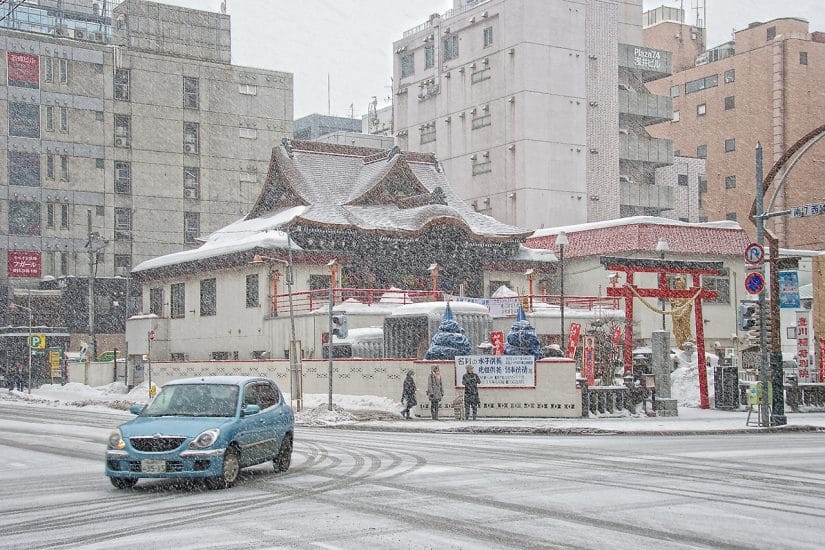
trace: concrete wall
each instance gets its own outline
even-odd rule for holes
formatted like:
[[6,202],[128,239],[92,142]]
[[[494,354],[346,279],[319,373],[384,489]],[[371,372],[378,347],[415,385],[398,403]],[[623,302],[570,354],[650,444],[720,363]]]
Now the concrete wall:
[[[581,417],[581,392],[576,386],[575,362],[564,359],[544,359],[536,363],[536,388],[481,388],[479,392],[481,403],[478,412],[480,417]],[[416,414],[429,416],[429,402],[425,394],[431,364],[439,364],[445,393],[440,407],[447,413],[452,410],[452,402],[461,390],[455,387],[456,368],[454,363],[447,361],[425,362],[406,360],[353,360],[335,360],[333,364],[333,401],[335,394],[380,396],[400,402],[404,376],[409,369],[413,370],[417,388],[418,405],[415,410]],[[290,393],[289,366],[288,361],[249,361],[211,362],[160,363],[152,362],[152,381],[159,385],[177,378],[213,375],[261,375],[274,379],[284,393]],[[329,394],[328,361],[306,360],[302,362],[304,394]]]

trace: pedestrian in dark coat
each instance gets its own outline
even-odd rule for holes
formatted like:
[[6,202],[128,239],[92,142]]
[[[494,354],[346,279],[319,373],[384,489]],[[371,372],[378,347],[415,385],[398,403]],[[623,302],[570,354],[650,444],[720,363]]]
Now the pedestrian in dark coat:
[[416,385],[413,376],[414,372],[410,369],[406,375],[403,385],[402,396],[401,400],[405,407],[401,415],[406,419],[410,419],[410,409],[417,404],[416,395]]
[[476,421],[477,415],[477,408],[480,403],[478,388],[480,382],[480,378],[473,370],[473,365],[466,366],[466,372],[462,378],[462,384],[464,387],[464,396],[465,418],[470,419],[470,412],[472,409],[472,419]]
[[25,379],[23,366],[19,362],[15,364],[14,371],[14,378],[15,386],[18,391],[24,391],[24,383]]
[[438,415],[440,402],[443,397],[443,388],[441,374],[438,365],[432,365],[428,381],[427,394],[430,401],[432,419],[438,420]]

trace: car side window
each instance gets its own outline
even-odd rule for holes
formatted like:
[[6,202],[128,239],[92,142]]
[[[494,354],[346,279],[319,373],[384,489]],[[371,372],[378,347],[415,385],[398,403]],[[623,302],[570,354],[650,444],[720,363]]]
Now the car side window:
[[258,405],[264,408],[259,402],[259,396],[257,386],[253,384],[245,386],[244,393],[243,406],[245,407],[249,405]]
[[258,384],[258,392],[261,408],[264,409],[276,405],[278,402],[278,395],[274,388],[269,384]]

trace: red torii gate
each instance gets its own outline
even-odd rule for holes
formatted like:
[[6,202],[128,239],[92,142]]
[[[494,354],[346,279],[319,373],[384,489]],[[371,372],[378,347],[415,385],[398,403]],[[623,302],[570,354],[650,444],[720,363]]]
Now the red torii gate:
[[[607,270],[626,273],[626,282],[622,287],[607,288],[607,297],[623,298],[625,302],[624,361],[624,373],[632,372],[633,322],[634,298],[678,299],[693,300],[694,318],[698,359],[698,370],[701,408],[705,409],[709,408],[708,391],[704,339],[704,326],[702,308],[702,299],[716,299],[719,293],[701,288],[701,275],[719,275],[724,265],[720,262],[686,261],[613,257],[601,257],[600,262]],[[637,288],[634,284],[634,275],[638,272],[651,272],[658,273],[658,288]],[[668,287],[667,280],[668,275],[690,275],[687,289],[672,289]]]

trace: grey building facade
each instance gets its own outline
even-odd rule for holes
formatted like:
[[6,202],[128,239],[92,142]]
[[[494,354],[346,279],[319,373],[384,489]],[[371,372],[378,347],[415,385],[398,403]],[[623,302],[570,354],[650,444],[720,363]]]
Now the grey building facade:
[[292,74],[231,65],[230,16],[137,0],[125,0],[109,11],[104,3],[89,0],[30,1],[0,5],[0,46],[7,61],[0,68],[0,152],[0,276],[13,286],[24,286],[43,276],[126,276],[133,265],[148,259],[197,246],[199,238],[245,215],[256,199],[267,168],[273,145],[292,135],[293,85]]

